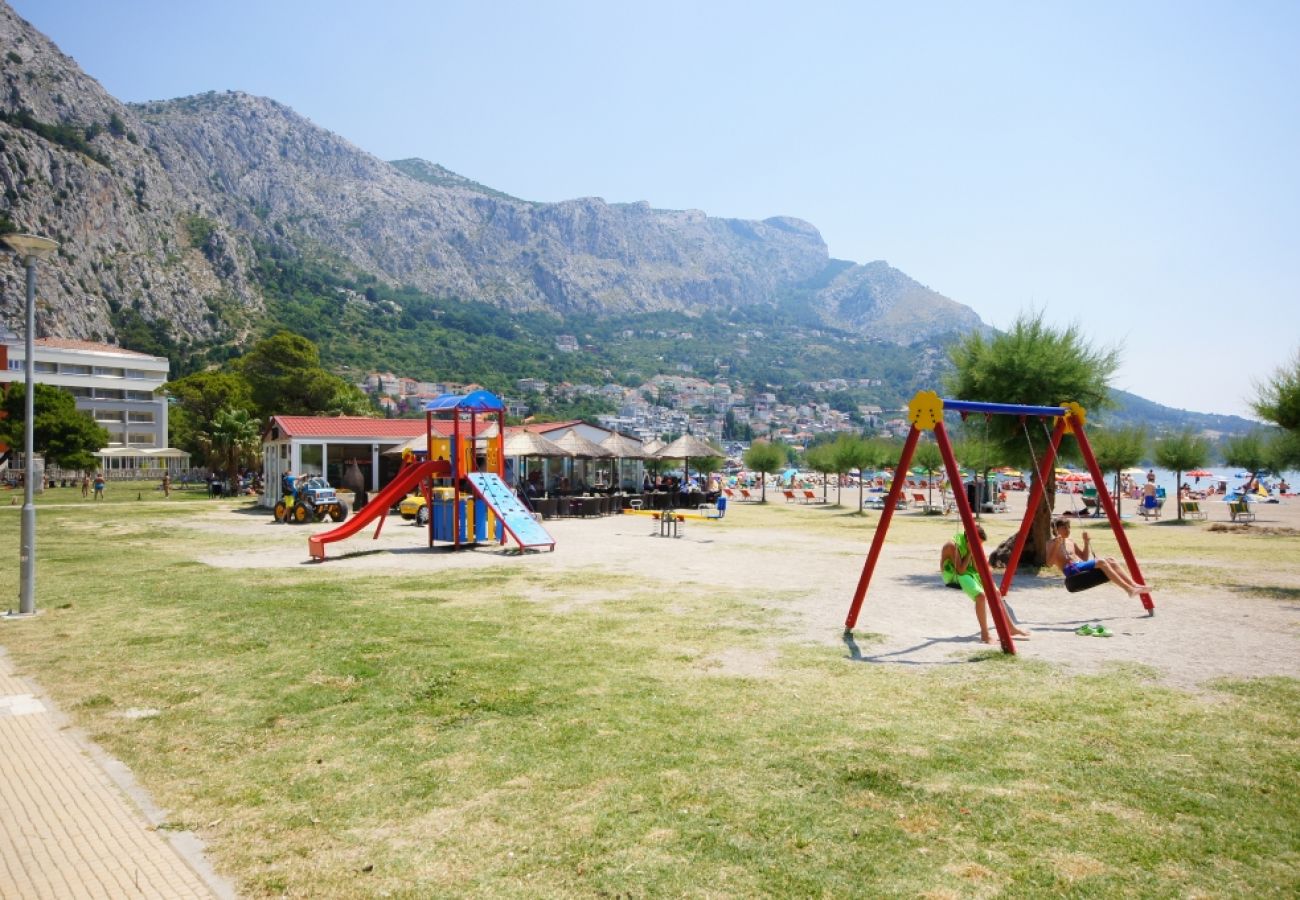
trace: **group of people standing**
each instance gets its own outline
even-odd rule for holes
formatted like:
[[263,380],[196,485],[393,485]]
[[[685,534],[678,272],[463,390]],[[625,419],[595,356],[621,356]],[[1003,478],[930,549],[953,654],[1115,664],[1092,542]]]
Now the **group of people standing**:
[[106,483],[103,473],[97,471],[93,477],[89,473],[84,474],[81,483],[81,495],[83,499],[91,497],[93,492],[93,499],[97,501],[104,499],[104,494]]

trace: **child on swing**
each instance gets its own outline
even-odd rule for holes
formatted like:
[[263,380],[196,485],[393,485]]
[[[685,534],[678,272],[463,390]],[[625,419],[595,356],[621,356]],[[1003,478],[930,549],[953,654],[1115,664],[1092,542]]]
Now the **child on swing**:
[[1070,539],[1070,522],[1064,518],[1056,518],[1053,523],[1054,537],[1048,547],[1047,562],[1061,570],[1066,577],[1094,569],[1102,571],[1109,581],[1124,590],[1131,596],[1149,593],[1150,587],[1134,582],[1113,557],[1091,558],[1090,534],[1086,529],[1083,533],[1083,548]]
[[[988,626],[988,606],[987,599],[964,532],[958,532],[951,541],[944,544],[941,553],[941,571],[944,583],[947,587],[960,588],[975,602],[975,609],[980,631],[980,641],[989,644],[993,643]],[[1014,623],[1008,621],[1012,634],[1022,638],[1028,637],[1030,633],[1017,627]],[[988,538],[982,526],[977,526],[977,531],[981,544]]]

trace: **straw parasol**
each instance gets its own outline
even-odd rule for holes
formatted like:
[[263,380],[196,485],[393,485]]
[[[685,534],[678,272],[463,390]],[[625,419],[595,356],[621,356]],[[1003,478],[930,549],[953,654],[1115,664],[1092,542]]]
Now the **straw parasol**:
[[664,459],[682,459],[686,476],[689,477],[689,458],[722,457],[721,452],[693,435],[688,433],[654,453],[655,458]]
[[608,450],[571,429],[552,443],[564,450],[567,455],[576,458],[594,459],[599,458],[608,458],[614,455]]
[[613,432],[599,444],[614,456],[620,459],[644,459],[649,455],[642,443],[617,432]]
[[642,447],[643,452],[646,454],[646,458],[654,458],[658,452],[666,446],[664,442],[656,438],[652,438],[651,440],[643,442]]
[[509,457],[565,457],[571,455],[568,450],[543,436],[531,431],[522,430],[508,436],[504,443],[504,456]]
[[623,460],[631,459],[635,460],[644,459],[648,456],[641,441],[634,439],[615,431],[601,442],[601,446],[610,451],[617,460],[613,475],[613,481],[616,487],[621,487],[623,482]]

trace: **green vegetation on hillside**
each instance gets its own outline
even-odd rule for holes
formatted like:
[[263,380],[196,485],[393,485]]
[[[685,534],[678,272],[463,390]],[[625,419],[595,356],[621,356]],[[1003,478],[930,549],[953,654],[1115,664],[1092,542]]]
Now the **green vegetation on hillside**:
[[[475,382],[495,391],[510,391],[518,378],[633,385],[662,372],[725,380],[773,392],[786,403],[812,397],[809,391],[795,387],[800,381],[833,379],[880,380],[880,386],[851,389],[853,401],[897,405],[932,377],[918,372],[917,350],[865,339],[823,327],[812,327],[805,306],[795,300],[781,307],[755,306],[713,311],[694,317],[668,312],[569,317],[537,312],[509,313],[487,303],[424,294],[412,288],[391,288],[336,261],[306,258],[264,245],[254,274],[267,297],[266,331],[284,328],[315,341],[325,365],[358,373],[376,368],[430,381]],[[579,351],[558,351],[555,340],[562,335],[575,337]]]

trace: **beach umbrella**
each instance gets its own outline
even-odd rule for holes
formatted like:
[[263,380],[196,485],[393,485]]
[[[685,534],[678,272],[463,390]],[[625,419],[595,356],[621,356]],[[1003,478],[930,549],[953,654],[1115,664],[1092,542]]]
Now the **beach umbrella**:
[[[601,459],[612,458],[613,454],[595,442],[571,429],[567,431],[560,437],[554,440],[555,444],[566,451],[571,459]],[[571,462],[569,474],[573,475],[573,467]]]
[[574,458],[594,459],[599,458],[609,458],[614,455],[608,450],[573,430],[569,430],[564,435],[552,442],[567,453],[566,454]]
[[651,440],[643,442],[642,447],[643,452],[646,454],[646,458],[652,458],[656,456],[657,452],[667,445],[664,442],[656,438],[652,438]]
[[[520,428],[507,435],[503,445],[503,455],[508,458],[526,459],[531,458],[562,458],[570,456],[569,452],[542,435]],[[538,479],[542,478],[542,470],[538,469],[535,474]],[[522,481],[523,473],[522,469],[516,474]],[[540,479],[537,483],[539,491],[542,487]],[[531,469],[529,474],[534,474]]]
[[607,438],[600,442],[600,446],[611,452],[612,455],[620,459],[644,459],[649,455],[642,443],[618,432],[613,432]]
[[504,456],[509,457],[565,457],[571,455],[569,451],[541,435],[527,430],[519,430],[507,437],[504,443]]
[[1185,473],[1184,474],[1188,477],[1192,477],[1198,479],[1202,477],[1215,477],[1214,473],[1211,471],[1200,469],[1196,469]]
[[683,459],[685,474],[689,478],[688,459],[693,458],[718,457],[722,455],[718,450],[691,434],[686,434],[654,453],[655,458],[664,459]]
[[622,461],[628,459],[645,459],[647,455],[641,442],[618,432],[612,432],[609,436],[600,442],[601,446],[612,453],[617,460],[616,467],[613,478],[615,488],[622,486]]
[[1057,480],[1064,482],[1073,483],[1092,481],[1091,475],[1079,472],[1068,472]]

